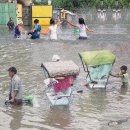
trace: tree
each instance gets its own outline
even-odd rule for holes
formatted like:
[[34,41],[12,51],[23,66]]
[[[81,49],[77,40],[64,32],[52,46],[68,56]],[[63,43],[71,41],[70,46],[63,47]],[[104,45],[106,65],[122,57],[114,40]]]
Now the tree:
[[[115,8],[116,4],[115,5],[116,1],[118,1],[119,5],[119,8],[123,7],[127,7],[129,5],[130,1],[130,0],[56,0],[52,0],[52,4],[54,7],[55,8],[63,8],[67,9],[72,10],[79,8],[93,7],[100,8],[109,8],[107,7]],[[36,2],[36,0],[33,0],[34,4],[47,4],[48,2],[48,0],[43,0],[39,3],[40,2]],[[102,2],[103,4],[103,5],[101,4]]]

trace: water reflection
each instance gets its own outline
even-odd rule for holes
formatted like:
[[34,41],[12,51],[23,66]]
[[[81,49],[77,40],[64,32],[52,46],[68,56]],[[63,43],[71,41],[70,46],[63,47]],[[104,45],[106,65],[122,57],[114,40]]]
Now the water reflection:
[[71,114],[69,110],[69,107],[54,107],[49,110],[48,111],[48,112],[45,119],[47,121],[45,121],[49,126],[53,126],[59,128],[63,129],[61,128],[67,128],[68,126],[71,122]]
[[10,123],[10,127],[12,130],[16,130],[20,129],[22,125],[21,122],[23,117],[23,113],[21,112],[22,108],[23,107],[17,107],[13,106],[12,109],[17,109],[15,111],[11,111],[9,115],[13,118],[12,119]]
[[91,103],[97,110],[98,111],[102,113],[105,109],[107,104],[106,100],[107,98],[106,94],[106,90],[104,89],[102,90],[95,90],[89,94],[89,98]]
[[102,21],[106,21],[107,19],[106,14],[106,10],[98,10],[98,18],[102,20]]
[[121,19],[121,11],[119,10],[113,10],[114,14],[113,12],[112,18],[116,21]]

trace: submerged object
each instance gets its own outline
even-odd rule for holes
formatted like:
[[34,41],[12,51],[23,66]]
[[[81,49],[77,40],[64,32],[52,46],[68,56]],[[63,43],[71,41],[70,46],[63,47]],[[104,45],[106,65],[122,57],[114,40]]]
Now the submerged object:
[[34,98],[32,95],[27,95],[29,96],[25,96],[23,100],[23,101],[27,101],[28,103],[32,103],[32,102]]
[[83,90],[78,90],[77,93],[83,93]]
[[[34,97],[31,95],[27,95],[29,96],[25,96],[22,101],[23,103],[27,103],[32,104],[33,102]],[[11,103],[10,100],[6,100],[5,102],[5,106],[6,105]]]
[[64,106],[69,105],[72,92],[72,90],[70,87],[65,93],[61,92],[60,93],[55,95],[53,92],[54,91],[48,91],[46,94],[48,98],[52,105],[53,106]]
[[[47,96],[52,106],[61,106],[69,105],[72,93],[72,89],[71,86],[75,83],[73,82],[75,78],[79,73],[79,67],[72,61],[59,61],[57,62],[51,62],[43,63],[41,66],[43,69],[45,75],[47,79],[45,80],[44,81],[45,84],[47,88],[46,93]],[[70,77],[72,78],[67,78]],[[57,90],[58,87],[58,92]]]
[[91,51],[83,52],[79,53],[79,55],[81,59],[84,70],[87,74],[86,80],[88,85],[89,85],[90,88],[106,88],[107,82],[108,84],[109,74],[111,71],[116,58],[116,57],[111,51],[107,50],[100,50],[98,51]]

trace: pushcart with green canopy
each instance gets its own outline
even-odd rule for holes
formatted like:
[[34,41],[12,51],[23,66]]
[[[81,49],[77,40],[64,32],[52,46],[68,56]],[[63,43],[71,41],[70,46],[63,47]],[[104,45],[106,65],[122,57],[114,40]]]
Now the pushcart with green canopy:
[[79,53],[79,55],[81,59],[84,70],[87,74],[86,78],[87,80],[87,84],[88,84],[90,88],[106,88],[108,82],[109,76],[110,71],[111,71],[116,58],[116,57],[111,51],[107,50],[100,50],[98,51],[88,51]]

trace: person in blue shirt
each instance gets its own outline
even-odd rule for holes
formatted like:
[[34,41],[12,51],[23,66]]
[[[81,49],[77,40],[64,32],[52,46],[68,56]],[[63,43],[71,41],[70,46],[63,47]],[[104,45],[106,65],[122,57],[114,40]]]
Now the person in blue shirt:
[[39,25],[39,21],[40,20],[36,19],[34,21],[34,26],[31,32],[28,32],[28,36],[30,34],[31,35],[31,39],[35,39],[40,38],[40,34],[39,33],[41,30],[41,26]]

